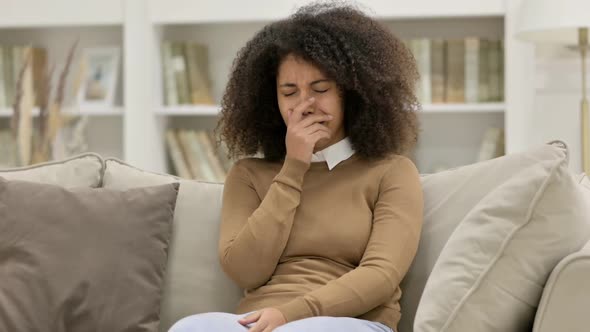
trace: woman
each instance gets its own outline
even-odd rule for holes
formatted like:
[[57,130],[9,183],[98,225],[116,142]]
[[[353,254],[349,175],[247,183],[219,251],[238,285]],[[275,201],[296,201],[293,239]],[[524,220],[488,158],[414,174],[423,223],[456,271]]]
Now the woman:
[[262,153],[263,158],[247,158],[237,161],[228,174],[224,188],[219,253],[223,269],[245,292],[235,313],[204,313],[180,320],[170,331],[249,331],[253,332],[350,331],[394,331],[400,318],[400,283],[415,255],[421,230],[423,202],[418,170],[405,155],[417,141],[418,126],[415,111],[418,105],[412,88],[418,76],[412,55],[401,41],[372,19],[352,7],[329,4],[313,4],[302,8],[289,18],[265,26],[238,54],[223,98],[220,128],[232,156],[238,157]]

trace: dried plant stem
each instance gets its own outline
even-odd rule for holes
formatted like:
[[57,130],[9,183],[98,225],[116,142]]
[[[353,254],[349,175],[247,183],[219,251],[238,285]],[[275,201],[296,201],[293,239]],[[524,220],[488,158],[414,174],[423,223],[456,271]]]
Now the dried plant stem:
[[35,99],[32,74],[32,48],[25,48],[25,61],[19,75],[17,87],[17,96],[15,99],[15,113],[18,113],[18,121],[16,125],[17,130],[16,134],[17,157],[20,165],[28,165],[31,161],[33,136],[32,113],[35,103]]
[[59,78],[54,102],[47,107],[47,116],[44,120],[42,133],[44,133],[40,138],[39,150],[37,154],[40,158],[47,160],[50,158],[51,151],[51,147],[56,137],[59,130],[64,124],[66,121],[61,113],[61,109],[63,104],[66,81],[73,59],[75,51],[79,42],[78,39],[71,47],[63,69]]

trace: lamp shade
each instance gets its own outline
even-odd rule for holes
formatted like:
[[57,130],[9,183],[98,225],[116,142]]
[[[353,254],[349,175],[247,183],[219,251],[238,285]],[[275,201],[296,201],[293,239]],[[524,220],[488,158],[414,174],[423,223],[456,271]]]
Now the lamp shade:
[[522,40],[537,42],[554,42],[570,44],[578,44],[578,28],[586,27],[590,27],[590,0],[523,0],[517,20],[516,27],[516,37]]

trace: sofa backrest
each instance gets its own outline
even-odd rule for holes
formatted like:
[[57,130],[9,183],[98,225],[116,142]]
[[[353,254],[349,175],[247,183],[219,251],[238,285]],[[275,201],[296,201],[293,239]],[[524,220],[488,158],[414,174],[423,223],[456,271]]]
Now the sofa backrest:
[[78,187],[99,187],[101,183],[102,174],[104,167],[103,159],[98,154],[92,153],[84,153],[64,160],[42,163],[30,166],[6,169],[0,170],[0,176],[8,180],[18,180],[31,181],[59,185],[67,188]]
[[107,159],[103,180],[103,188],[123,189],[175,182],[181,182],[175,212],[173,231],[164,286],[164,296],[161,309],[161,320],[160,331],[166,331],[179,319],[196,313],[216,311],[225,312],[234,312],[243,292],[223,272],[219,263],[217,246],[219,235],[219,225],[223,184],[184,180],[170,175],[150,173],[126,164],[116,159]]
[[[179,179],[171,175],[150,173],[126,164],[116,159],[106,159],[103,186],[110,188],[125,188],[180,181],[181,185],[176,211],[174,232],[170,254],[162,313],[162,331],[166,331],[176,320],[195,313],[215,311],[233,312],[243,292],[224,274],[219,264],[217,246],[223,184]],[[560,142],[552,142],[547,145],[521,153],[511,155],[434,174],[421,176],[425,197],[425,217],[419,250],[410,270],[402,282],[402,319],[398,329],[403,332],[412,331],[415,312],[427,280],[440,252],[451,234],[461,221],[486,194],[509,179],[520,170],[535,163],[555,157],[566,145]]]

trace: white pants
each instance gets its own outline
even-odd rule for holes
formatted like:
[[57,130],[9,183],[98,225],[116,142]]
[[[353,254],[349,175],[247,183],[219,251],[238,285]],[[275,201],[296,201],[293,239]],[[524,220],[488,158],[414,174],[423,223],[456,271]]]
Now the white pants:
[[[385,325],[380,323],[355,318],[319,316],[307,318],[291,322],[277,328],[272,332],[328,332],[332,331],[343,332],[393,332],[393,330]],[[246,332],[249,328],[240,324],[237,319],[244,317],[250,313],[240,315],[236,314],[220,312],[210,312],[193,315],[180,320],[171,327],[168,332]],[[254,323],[247,326],[252,327]]]

